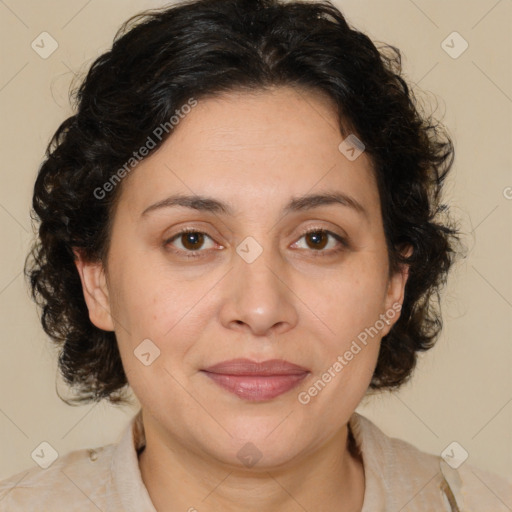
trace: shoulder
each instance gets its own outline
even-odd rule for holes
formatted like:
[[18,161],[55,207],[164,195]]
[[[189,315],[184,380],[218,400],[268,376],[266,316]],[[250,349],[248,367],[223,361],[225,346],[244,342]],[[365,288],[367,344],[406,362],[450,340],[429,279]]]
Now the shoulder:
[[512,479],[481,470],[466,461],[457,468],[451,467],[441,456],[422,451],[406,441],[386,435],[373,422],[356,412],[349,423],[354,430],[354,436],[360,447],[365,465],[368,469],[369,478],[377,482],[372,484],[384,499],[384,495],[391,506],[408,511],[430,510],[429,503],[439,503],[439,510],[492,510],[496,512],[509,512],[512,505]]
[[0,512],[35,511],[50,511],[57,512],[61,510],[68,512],[105,509],[107,504],[106,499],[112,486],[111,465],[115,445],[109,445],[93,449],[76,450],[60,457],[46,469],[37,467],[26,470],[12,476],[0,483]]

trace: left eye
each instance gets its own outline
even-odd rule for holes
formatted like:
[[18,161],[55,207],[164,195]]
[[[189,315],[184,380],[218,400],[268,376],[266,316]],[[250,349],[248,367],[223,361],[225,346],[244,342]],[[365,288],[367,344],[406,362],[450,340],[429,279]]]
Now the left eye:
[[[342,249],[347,246],[345,240],[340,236],[336,234],[326,230],[322,229],[312,229],[303,234],[299,240],[303,238],[311,240],[313,244],[309,244],[307,241],[308,247],[305,249],[312,248],[317,252],[322,252],[329,253],[336,252]],[[327,250],[323,250],[328,244],[328,238],[334,239],[334,249],[332,246]],[[336,247],[336,242],[338,242],[338,247]]]
[[[332,232],[322,229],[315,228],[307,231],[299,238],[299,242],[302,239],[311,240],[311,243],[307,241],[307,247],[298,247],[302,249],[311,249],[315,252],[320,253],[319,255],[335,253],[349,246],[344,238]],[[193,257],[198,256],[200,252],[206,252],[200,250],[204,245],[206,239],[208,239],[214,244],[210,247],[206,247],[206,249],[213,248],[215,244],[210,236],[203,232],[194,230],[183,230],[167,240],[164,245],[173,245],[177,240],[181,245],[176,252],[183,253],[186,257]],[[333,239],[334,246],[324,250],[329,243],[329,238]],[[293,245],[298,245],[298,241]]]

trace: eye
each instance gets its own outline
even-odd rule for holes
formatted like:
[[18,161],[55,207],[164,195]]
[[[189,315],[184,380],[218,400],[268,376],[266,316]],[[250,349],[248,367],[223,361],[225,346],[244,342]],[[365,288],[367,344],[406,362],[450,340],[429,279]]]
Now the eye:
[[[307,246],[306,249],[310,249],[320,254],[315,254],[315,256],[325,256],[342,251],[343,250],[348,247],[347,241],[339,235],[330,231],[320,228],[310,228],[304,233],[299,240],[305,238]],[[329,239],[330,237],[333,241],[329,250],[323,250],[329,243]],[[296,242],[295,246],[300,242]]]
[[[314,256],[327,256],[341,251],[349,247],[348,243],[342,236],[327,230],[320,228],[311,228],[304,232],[299,240],[305,238],[308,246],[304,248],[319,253]],[[177,233],[164,242],[164,247],[172,246],[176,247],[177,243],[182,245],[172,251],[188,258],[192,258],[200,256],[200,252],[205,252],[204,247],[205,240],[208,239],[215,244],[209,235],[194,228],[187,228]],[[330,249],[324,250],[329,243],[330,237],[333,241]],[[212,246],[205,248],[208,249],[212,248]],[[298,245],[298,241],[293,245]]]
[[197,257],[199,252],[206,252],[204,251],[198,251],[204,244],[206,238],[212,240],[210,236],[205,233],[192,228],[190,229],[184,229],[169,239],[165,241],[164,245],[166,246],[173,244],[176,240],[181,246],[177,252],[182,254],[186,257]]

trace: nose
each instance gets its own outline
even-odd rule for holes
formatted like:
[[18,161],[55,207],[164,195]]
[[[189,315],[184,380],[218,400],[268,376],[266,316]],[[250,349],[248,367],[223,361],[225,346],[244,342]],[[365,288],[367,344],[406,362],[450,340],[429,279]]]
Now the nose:
[[294,292],[290,275],[282,261],[277,257],[273,257],[270,249],[264,251],[252,261],[243,257],[243,252],[234,256],[234,266],[230,273],[230,278],[225,282],[224,299],[220,312],[221,322],[227,328],[250,333],[255,336],[270,336],[283,333],[291,329],[296,325],[298,320],[297,305],[300,301]]

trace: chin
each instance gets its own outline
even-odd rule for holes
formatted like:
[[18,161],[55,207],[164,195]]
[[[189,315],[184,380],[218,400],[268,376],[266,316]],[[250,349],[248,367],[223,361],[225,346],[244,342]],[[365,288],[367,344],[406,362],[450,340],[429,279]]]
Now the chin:
[[230,447],[222,448],[218,452],[219,446],[212,455],[217,459],[231,468],[238,471],[259,472],[264,472],[273,471],[283,468],[292,463],[298,453],[297,446],[282,442],[282,440],[276,440],[272,442],[262,436],[260,440],[256,439],[255,441],[245,440],[237,440],[232,443]]

